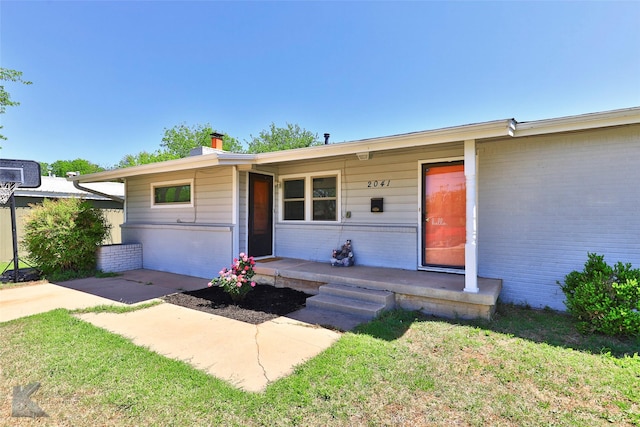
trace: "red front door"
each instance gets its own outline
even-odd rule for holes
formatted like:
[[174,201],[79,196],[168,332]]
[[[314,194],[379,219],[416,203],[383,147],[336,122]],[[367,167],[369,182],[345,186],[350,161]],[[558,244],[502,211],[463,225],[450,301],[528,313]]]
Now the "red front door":
[[422,171],[424,191],[423,196],[423,249],[422,262],[424,266],[429,266],[453,268],[464,268],[465,262],[466,220],[466,194],[464,168],[463,162],[436,164],[425,164]]
[[260,257],[265,256],[272,255],[273,239],[273,177],[265,175],[250,173],[249,178],[248,235],[248,251],[250,256]]

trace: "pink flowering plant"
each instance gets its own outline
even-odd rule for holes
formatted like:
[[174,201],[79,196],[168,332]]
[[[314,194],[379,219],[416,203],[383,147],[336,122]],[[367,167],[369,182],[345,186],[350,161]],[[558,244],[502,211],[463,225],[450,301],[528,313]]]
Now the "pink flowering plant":
[[225,292],[230,296],[234,303],[242,301],[249,292],[255,287],[256,283],[250,280],[255,274],[253,267],[255,264],[254,258],[248,256],[244,253],[240,253],[238,258],[234,259],[231,268],[224,268],[219,272],[219,276],[208,283],[208,287],[217,286],[222,287]]

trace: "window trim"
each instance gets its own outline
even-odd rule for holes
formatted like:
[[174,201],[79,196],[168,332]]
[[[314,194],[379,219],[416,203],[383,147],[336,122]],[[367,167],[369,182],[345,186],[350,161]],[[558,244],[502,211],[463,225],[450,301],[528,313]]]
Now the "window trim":
[[[321,171],[309,173],[285,175],[280,176],[278,183],[281,190],[279,193],[279,221],[291,224],[301,223],[328,224],[340,223],[341,219],[341,181],[341,170],[330,170],[328,171]],[[326,178],[328,177],[335,177],[336,181],[336,220],[313,220],[313,178]],[[305,218],[302,220],[288,220],[284,219],[284,182],[290,180],[296,180],[299,179],[304,179],[304,204]],[[314,200],[322,200],[316,198]]]
[[[192,208],[194,205],[194,179],[183,179],[181,180],[177,180],[157,182],[152,182],[150,185],[150,205],[152,209],[179,208]],[[190,193],[190,202],[181,202],[155,203],[155,189],[161,187],[173,187],[182,186],[185,185],[189,185],[191,190]]]

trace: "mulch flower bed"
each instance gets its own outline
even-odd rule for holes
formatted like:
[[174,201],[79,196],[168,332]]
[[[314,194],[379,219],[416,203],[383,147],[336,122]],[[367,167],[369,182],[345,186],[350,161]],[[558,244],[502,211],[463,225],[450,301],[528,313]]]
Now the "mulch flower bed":
[[247,295],[244,300],[234,305],[230,297],[219,287],[215,286],[193,291],[170,295],[163,298],[165,302],[253,324],[259,324],[303,308],[306,302],[306,298],[312,295],[288,288],[278,288],[268,285],[257,284]]

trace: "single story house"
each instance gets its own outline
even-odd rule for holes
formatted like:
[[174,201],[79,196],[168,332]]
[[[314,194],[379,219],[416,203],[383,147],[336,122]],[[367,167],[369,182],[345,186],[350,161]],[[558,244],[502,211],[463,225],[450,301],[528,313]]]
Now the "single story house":
[[295,258],[329,263],[332,250],[351,239],[358,265],[464,275],[464,293],[478,293],[478,277],[502,279],[501,300],[564,310],[564,296],[556,282],[573,270],[581,270],[589,251],[605,255],[607,260],[628,262],[640,267],[640,107],[612,111],[526,122],[507,119],[285,151],[256,154],[239,154],[221,151],[221,146],[196,150],[187,158],[68,178],[79,183],[122,180],[126,188],[125,218],[122,227],[122,242],[142,243],[144,268],[210,278],[242,251],[257,257]]
[[[92,191],[97,191],[105,194],[100,195],[76,188],[73,183],[62,177],[48,176],[41,176],[41,186],[34,188],[23,188],[17,187],[14,193],[16,208],[16,226],[18,242],[22,240],[24,219],[28,213],[32,204],[41,204],[44,199],[77,198],[82,198],[101,210],[104,214],[112,228],[106,243],[120,243],[121,235],[119,227],[124,221],[124,184],[116,182],[102,182],[90,185]],[[12,231],[10,209],[9,202],[0,206],[0,261],[10,261],[13,257]]]

